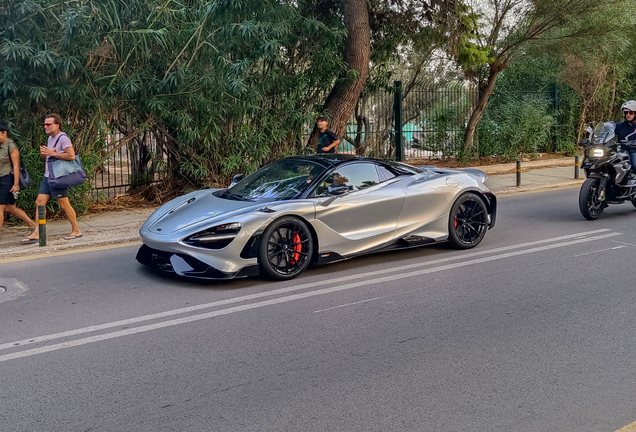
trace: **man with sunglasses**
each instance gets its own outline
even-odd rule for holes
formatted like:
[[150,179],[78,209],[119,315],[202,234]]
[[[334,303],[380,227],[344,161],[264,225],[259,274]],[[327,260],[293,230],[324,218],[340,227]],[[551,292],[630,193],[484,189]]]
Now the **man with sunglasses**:
[[[631,100],[624,103],[621,107],[625,120],[616,125],[615,132],[617,138],[619,142],[632,141],[636,141],[636,100]],[[630,158],[632,166],[632,173],[636,173],[636,146],[632,144],[629,148]]]
[[[61,117],[57,114],[48,114],[44,120],[44,132],[49,135],[46,146],[40,146],[40,156],[45,159],[45,171],[36,200],[36,218],[37,216],[37,208],[41,205],[46,205],[51,198],[56,200],[65,213],[71,225],[71,233],[67,236],[63,237],[66,241],[81,238],[82,234],[78,225],[76,213],[70,203],[68,189],[57,189],[49,184],[48,160],[52,157],[57,159],[70,161],[75,159],[75,152],[71,140],[65,133],[61,131],[62,121]],[[22,244],[30,244],[37,243],[39,238],[39,232],[37,230],[22,240]]]

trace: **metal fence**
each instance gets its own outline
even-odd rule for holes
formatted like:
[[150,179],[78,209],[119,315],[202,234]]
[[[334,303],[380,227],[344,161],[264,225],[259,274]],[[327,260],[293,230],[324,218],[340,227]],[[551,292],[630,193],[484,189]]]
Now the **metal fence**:
[[[393,87],[370,95],[365,93],[360,97],[354,113],[347,122],[340,152],[391,160],[442,159],[456,157],[463,148],[465,129],[473,109],[480,97],[477,87],[465,83],[453,84],[430,84],[422,83],[403,88],[401,82],[395,82]],[[109,198],[126,192],[133,186],[162,182],[166,177],[167,153],[150,133],[141,138],[120,146],[122,137],[118,135],[102,149],[103,163],[98,167],[94,180],[94,193],[101,198]],[[547,114],[554,118],[551,131],[553,140],[563,139],[572,140],[568,133],[572,121],[571,114],[566,112],[558,95],[557,86],[547,90],[515,91],[497,91],[490,98],[482,126],[491,121],[495,132],[500,132],[497,109],[532,96],[538,96],[550,102]],[[499,137],[495,134],[476,136],[483,150],[495,154],[502,149],[492,147]],[[306,143],[313,125],[309,125],[301,138]]]
[[96,168],[93,180],[93,191],[94,197],[101,199],[114,197],[128,192],[131,187],[162,182],[167,176],[166,168],[168,155],[163,148],[152,135],[147,135],[140,140],[134,140],[122,145],[123,136],[117,133],[108,138],[106,145],[101,149],[99,156],[101,161]]
[[394,138],[395,132],[395,115],[394,104],[395,92],[390,89],[370,95],[362,95],[357,104],[355,111],[347,123],[344,138],[340,147],[340,152],[355,154],[382,159],[395,159],[396,155]]
[[405,90],[402,105],[403,111],[402,132],[404,152],[404,159],[443,159],[456,156],[463,145],[463,140],[466,126],[478,97],[478,92],[474,86],[458,84],[439,86],[431,86],[421,85]]

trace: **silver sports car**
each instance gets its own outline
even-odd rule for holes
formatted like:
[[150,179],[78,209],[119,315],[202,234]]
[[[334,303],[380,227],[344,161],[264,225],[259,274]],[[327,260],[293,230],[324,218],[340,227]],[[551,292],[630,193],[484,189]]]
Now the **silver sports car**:
[[193,192],[168,202],[152,214],[139,231],[143,242],[136,259],[145,266],[187,277],[210,279],[228,279],[259,274],[281,280],[294,278],[311,264],[324,264],[371,252],[412,247],[447,241],[462,249],[472,248],[480,243],[488,230],[495,224],[497,202],[495,195],[484,186],[487,174],[475,169],[442,169],[435,167],[416,167],[405,164],[336,154],[291,157],[274,162],[243,178],[239,174],[228,189],[210,189]]

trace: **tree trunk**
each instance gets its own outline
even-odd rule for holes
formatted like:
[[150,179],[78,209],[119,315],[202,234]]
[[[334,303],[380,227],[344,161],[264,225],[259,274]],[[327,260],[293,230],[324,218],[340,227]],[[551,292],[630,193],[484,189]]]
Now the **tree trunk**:
[[478,101],[471,115],[466,128],[463,152],[462,151],[464,157],[469,155],[469,151],[474,141],[474,139],[476,128],[486,109],[489,97],[493,94],[494,87],[499,73],[505,68],[505,64],[498,61],[489,64],[489,75],[485,85],[482,90]]
[[[347,121],[354,111],[356,105],[369,73],[370,51],[370,35],[369,16],[367,0],[342,0],[344,18],[347,31],[347,36],[345,40],[345,49],[344,58],[349,70],[347,75],[337,80],[324,105],[324,112],[329,118],[329,127],[339,138],[344,135]],[[318,131],[315,125],[309,140],[309,146],[316,148],[318,143]],[[352,70],[357,73],[352,77]]]

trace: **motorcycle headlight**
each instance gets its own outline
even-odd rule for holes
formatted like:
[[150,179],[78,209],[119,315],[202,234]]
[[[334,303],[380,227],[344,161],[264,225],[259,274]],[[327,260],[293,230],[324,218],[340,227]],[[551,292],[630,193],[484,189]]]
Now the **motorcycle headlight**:
[[185,238],[182,242],[189,245],[209,249],[221,249],[229,245],[239,233],[242,227],[241,223],[236,222],[216,226],[199,232]]
[[599,158],[604,156],[605,152],[606,151],[602,148],[597,148],[592,148],[589,153],[591,157]]

